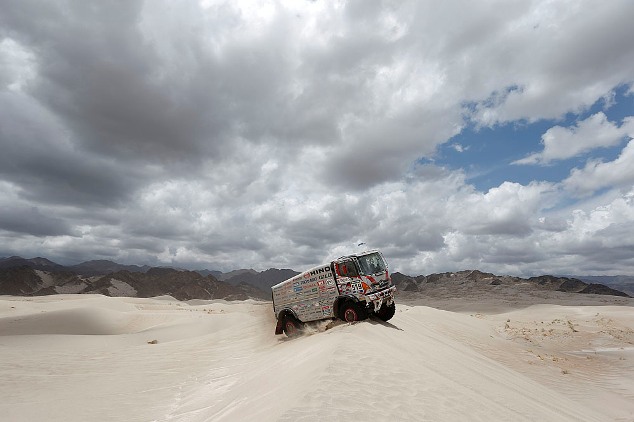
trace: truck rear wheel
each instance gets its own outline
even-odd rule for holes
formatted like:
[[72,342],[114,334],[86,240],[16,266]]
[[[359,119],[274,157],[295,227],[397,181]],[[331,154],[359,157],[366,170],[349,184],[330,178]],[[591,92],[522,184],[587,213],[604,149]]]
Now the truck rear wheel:
[[283,330],[287,337],[294,337],[298,336],[301,332],[302,327],[301,323],[297,319],[290,315],[286,315],[284,321]]
[[364,309],[361,308],[357,303],[351,302],[346,302],[343,306],[340,313],[342,319],[349,323],[353,322],[360,321],[367,318],[367,314]]
[[378,318],[384,321],[388,321],[389,320],[394,316],[395,312],[395,303],[390,304],[392,305],[382,305],[380,309],[375,313]]

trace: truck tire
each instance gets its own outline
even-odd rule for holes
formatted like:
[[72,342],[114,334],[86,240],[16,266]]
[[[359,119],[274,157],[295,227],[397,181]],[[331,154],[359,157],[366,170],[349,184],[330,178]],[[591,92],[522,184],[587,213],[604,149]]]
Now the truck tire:
[[302,329],[302,325],[296,318],[291,315],[286,315],[284,318],[283,330],[287,337],[295,337],[300,334]]
[[385,304],[375,313],[377,317],[383,321],[387,321],[389,320],[394,316],[395,312],[395,303],[390,304],[392,305],[385,305]]
[[340,314],[342,320],[349,323],[355,322],[363,320],[367,318],[367,314],[363,308],[356,303],[352,302],[353,301],[348,301],[342,306]]

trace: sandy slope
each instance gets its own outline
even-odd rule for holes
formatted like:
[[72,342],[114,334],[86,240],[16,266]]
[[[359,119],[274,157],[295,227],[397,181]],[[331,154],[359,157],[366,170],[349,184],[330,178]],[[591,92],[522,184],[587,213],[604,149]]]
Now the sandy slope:
[[368,321],[352,325],[320,323],[310,327],[306,336],[290,340],[273,334],[274,320],[269,302],[180,302],[167,298],[141,299],[80,295],[62,295],[34,298],[0,297],[0,414],[5,421],[47,421],[125,420],[130,421],[271,421],[326,420],[499,421],[634,420],[634,307],[630,306],[576,306],[538,305],[504,312],[456,313],[423,306],[400,305],[390,324]]

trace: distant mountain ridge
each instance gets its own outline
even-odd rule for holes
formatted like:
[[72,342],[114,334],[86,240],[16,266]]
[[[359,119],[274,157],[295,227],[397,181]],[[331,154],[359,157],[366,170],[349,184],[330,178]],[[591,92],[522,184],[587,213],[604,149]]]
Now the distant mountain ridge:
[[295,275],[296,271],[271,269],[260,273],[252,269],[244,269],[223,273],[219,271],[204,270],[190,271],[166,267],[155,267],[119,264],[108,260],[93,260],[70,266],[63,266],[44,258],[33,258],[29,259],[14,256],[7,258],[0,258],[0,294],[17,295],[37,295],[85,293],[96,293],[113,296],[147,297],[165,295],[169,295],[181,300],[222,298],[227,300],[262,299],[270,299],[270,286]]
[[577,278],[585,282],[597,284],[603,284],[608,286],[614,289],[624,292],[634,297],[634,276],[616,275],[618,276],[569,276],[572,277]]
[[[63,266],[41,257],[28,259],[14,256],[0,259],[0,294],[15,295],[42,295],[66,293],[96,293],[112,296],[148,297],[170,295],[180,300],[221,298],[229,300],[240,300],[249,298],[270,300],[271,292],[270,287],[300,273],[291,269],[270,269],[260,272],[250,269],[244,269],[223,273],[219,271],[205,270],[190,271],[166,267],[155,267],[119,264],[105,260],[94,260],[71,266]],[[500,276],[475,270],[468,270],[458,272],[421,275],[413,277],[396,272],[392,273],[393,281],[399,291],[432,294],[468,295],[475,289],[521,288],[536,291],[555,291],[573,293],[628,296],[625,292],[600,283],[586,283],[579,278],[545,275],[526,279],[509,276]]]
[[232,285],[236,285],[240,283],[247,283],[252,285],[261,290],[269,292],[272,286],[297,275],[299,272],[289,269],[279,269],[271,268],[261,272],[254,272],[256,271],[238,273],[224,280]]
[[39,257],[28,259],[23,258],[18,256],[12,256],[7,258],[0,258],[0,268],[10,268],[22,266],[27,266],[34,269],[41,270],[63,270],[66,268],[61,265],[51,261],[45,258]]
[[475,270],[467,270],[458,272],[451,272],[412,277],[397,272],[392,274],[392,280],[399,290],[406,292],[416,292],[425,294],[448,293],[454,292],[456,296],[467,295],[476,290],[482,291],[484,287],[488,287],[492,290],[507,288],[536,291],[555,291],[569,293],[594,294],[631,297],[626,293],[598,283],[587,283],[576,278],[547,275],[532,277],[526,279],[512,276],[500,276]]
[[145,272],[134,272],[123,270],[101,276],[86,277],[75,274],[69,271],[48,271],[38,270],[24,265],[18,267],[0,268],[0,294],[19,296],[37,296],[59,294],[102,294],[108,296],[142,297],[171,296],[179,300],[202,299],[222,299],[229,300],[266,299],[267,295],[250,285],[242,285],[234,286],[216,279],[212,276],[204,276],[192,271],[177,270],[169,268],[151,268]]
[[146,273],[151,267],[146,265],[142,266],[132,265],[123,265],[107,260],[91,260],[73,266],[65,267],[69,270],[81,275],[90,276],[103,275],[119,271],[124,271]]
[[240,270],[235,270],[225,273],[223,273],[219,271],[214,271],[218,274],[217,278],[220,280],[226,281],[231,278],[238,276],[252,274],[258,274],[258,272],[252,269],[238,269]]

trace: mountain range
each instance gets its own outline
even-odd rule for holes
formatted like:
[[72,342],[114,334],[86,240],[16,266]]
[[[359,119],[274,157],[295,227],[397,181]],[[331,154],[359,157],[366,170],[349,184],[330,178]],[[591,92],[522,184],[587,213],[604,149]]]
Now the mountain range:
[[397,272],[392,274],[392,281],[400,291],[428,295],[436,295],[453,293],[454,296],[468,296],[474,293],[491,292],[500,291],[506,289],[535,293],[548,291],[571,293],[607,295],[630,297],[627,293],[620,291],[599,283],[587,283],[577,278],[552,276],[548,275],[526,278],[507,276],[500,276],[475,270],[442,273],[423,276],[411,277]]
[[[59,294],[94,293],[110,296],[152,297],[168,295],[180,300],[205,299],[243,300],[247,299],[270,300],[270,287],[297,274],[294,270],[273,268],[260,272],[250,269],[244,269],[223,273],[219,271],[205,270],[190,271],[176,268],[124,265],[105,260],[94,260],[71,266],[64,266],[40,257],[28,259],[15,256],[0,259],[0,294],[23,296]],[[391,276],[398,290],[410,294],[432,295],[441,292],[468,295],[473,288],[496,290],[506,287],[528,289],[536,292],[546,290],[573,293],[624,296],[634,293],[634,277],[622,277],[591,279],[588,284],[579,277],[563,277],[546,275],[524,279],[518,277],[500,276],[475,270],[469,270],[452,273],[410,276],[395,272]],[[609,285],[613,280],[622,290]]]

